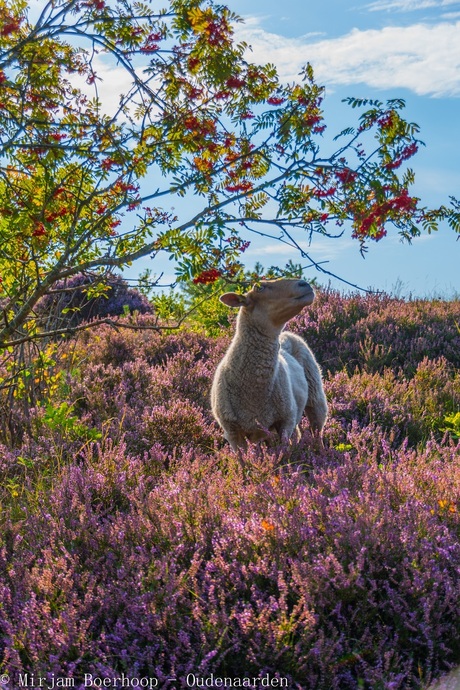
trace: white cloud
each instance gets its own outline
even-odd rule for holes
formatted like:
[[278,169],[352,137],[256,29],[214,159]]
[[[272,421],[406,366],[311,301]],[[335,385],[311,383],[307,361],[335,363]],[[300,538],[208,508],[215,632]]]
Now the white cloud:
[[[120,99],[131,94],[134,84],[133,75],[126,69],[119,66],[107,56],[96,56],[91,63],[97,77],[94,84],[88,84],[85,78],[79,75],[72,75],[72,85],[80,89],[82,93],[91,99],[97,98],[100,104],[100,113],[110,117],[116,117],[121,121],[125,119],[124,113],[120,113]],[[149,78],[144,71],[146,66],[137,66],[135,71],[138,77],[145,82]],[[139,100],[138,96],[128,103],[128,108],[133,119]],[[158,80],[150,80],[150,85],[154,90],[158,85]]]
[[402,27],[390,26],[377,30],[353,30],[345,36],[326,40],[314,41],[306,37],[292,39],[269,33],[256,26],[244,27],[238,30],[238,39],[244,40],[252,46],[251,60],[275,63],[282,79],[288,81],[296,80],[300,69],[308,60],[313,66],[318,82],[329,86],[365,83],[374,88],[388,89],[407,88],[420,95],[441,96],[460,96],[460,21],[454,22],[442,22],[432,25],[420,23]]
[[97,76],[101,79],[97,83],[97,93],[102,105],[103,110],[108,114],[114,115],[118,110],[120,102],[120,97],[127,94],[131,89],[133,81],[132,77],[125,69],[102,63],[96,67]]

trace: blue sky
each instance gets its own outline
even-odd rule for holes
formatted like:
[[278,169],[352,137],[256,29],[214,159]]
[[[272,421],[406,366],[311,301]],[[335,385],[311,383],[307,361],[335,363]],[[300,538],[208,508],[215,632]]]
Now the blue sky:
[[[297,80],[300,69],[307,61],[312,64],[318,82],[326,87],[324,106],[329,137],[356,123],[356,113],[341,101],[348,96],[384,99],[400,97],[406,101],[405,118],[421,125],[420,137],[426,144],[410,163],[416,173],[416,183],[410,192],[420,197],[423,205],[434,207],[448,202],[449,195],[460,196],[460,3],[447,0],[366,0],[348,3],[343,0],[323,0],[316,2],[301,0],[228,0],[226,4],[246,21],[237,28],[236,37],[253,46],[248,59],[257,63],[274,62],[283,81]],[[371,242],[365,259],[359,254],[359,244],[346,234],[341,240],[316,236],[308,248],[309,254],[331,272],[360,287],[392,292],[402,296],[451,297],[460,295],[460,239],[446,225],[436,233],[416,238],[411,245],[402,242],[395,231],[378,243]],[[245,256],[248,266],[260,260],[264,266],[284,265],[288,260],[301,261],[288,247],[267,239],[253,241]],[[163,283],[174,279],[171,262],[157,260],[152,268],[155,272],[164,271]],[[330,278],[310,268],[305,275],[326,284]],[[144,259],[125,274],[131,278],[150,263]],[[347,290],[345,284],[332,279],[332,286]]]
[[[347,96],[379,98],[403,97],[406,102],[406,118],[421,125],[420,137],[426,145],[410,163],[416,172],[415,194],[421,197],[423,204],[435,206],[447,201],[450,194],[460,196],[460,3],[447,0],[376,0],[369,2],[348,3],[341,0],[323,0],[319,2],[264,0],[232,0],[226,4],[246,20],[238,29],[238,37],[252,45],[252,59],[257,62],[275,62],[283,79],[294,80],[303,64],[308,61],[313,65],[318,82],[326,86],[325,113],[329,131],[335,133],[353,122],[353,113],[340,101]],[[371,243],[365,259],[359,254],[357,243],[346,237],[340,239],[314,238],[309,251],[316,261],[329,261],[324,267],[359,286],[421,296],[450,296],[460,292],[460,242],[454,232],[446,227],[431,236],[425,235],[413,241],[412,245],[402,244],[395,232],[378,243]],[[248,259],[257,258],[267,265],[296,257],[283,253],[283,247],[266,242],[248,250]],[[326,280],[311,270],[308,274]]]

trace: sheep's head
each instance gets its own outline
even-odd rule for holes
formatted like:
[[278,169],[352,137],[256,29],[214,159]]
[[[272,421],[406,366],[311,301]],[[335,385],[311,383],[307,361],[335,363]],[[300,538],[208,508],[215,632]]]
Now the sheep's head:
[[237,308],[242,307],[246,312],[251,314],[251,320],[262,324],[269,324],[276,328],[282,328],[287,322],[298,314],[306,306],[312,304],[315,296],[312,287],[305,280],[280,278],[276,280],[263,280],[252,288],[248,293],[241,295],[234,293],[227,293],[221,296],[220,300],[229,307]]

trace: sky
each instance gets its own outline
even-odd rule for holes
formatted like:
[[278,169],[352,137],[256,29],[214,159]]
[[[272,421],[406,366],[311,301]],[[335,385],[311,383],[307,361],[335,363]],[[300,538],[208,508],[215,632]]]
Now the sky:
[[[323,0],[316,2],[304,0],[227,0],[226,5],[245,20],[237,27],[236,38],[247,42],[252,47],[247,59],[257,63],[274,62],[283,81],[297,81],[301,67],[308,61],[312,64],[317,82],[327,87],[324,108],[328,131],[333,135],[350,125],[356,124],[355,113],[342,100],[348,96],[376,99],[402,98],[406,101],[405,118],[420,125],[420,139],[426,144],[410,162],[416,174],[416,184],[410,188],[411,194],[420,197],[423,205],[435,207],[448,202],[450,194],[460,198],[460,3],[452,0],[379,0],[348,2],[344,0]],[[365,259],[360,255],[358,243],[351,239],[350,231],[341,240],[315,236],[308,250],[309,254],[328,271],[363,289],[383,290],[399,296],[459,298],[460,294],[460,239],[447,225],[431,235],[425,234],[410,243],[402,243],[398,234],[389,228],[388,236],[377,243],[370,241]],[[259,260],[264,266],[283,265],[289,260],[302,261],[292,250],[275,241],[253,240],[244,257],[249,267]],[[306,278],[316,278],[320,283],[346,290],[348,285],[310,268],[305,272]],[[165,271],[164,282],[172,277],[171,264],[166,262],[160,269]],[[144,260],[132,268],[131,275],[146,267],[149,261]]]

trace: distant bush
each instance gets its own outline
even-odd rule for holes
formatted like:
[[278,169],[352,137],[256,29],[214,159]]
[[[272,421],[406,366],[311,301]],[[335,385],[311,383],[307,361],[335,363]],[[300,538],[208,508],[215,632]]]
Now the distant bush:
[[[153,309],[147,298],[137,290],[129,287],[127,282],[120,275],[111,275],[99,284],[97,276],[79,274],[53,284],[53,292],[45,296],[36,307],[41,319],[42,325],[46,325],[47,330],[74,326],[89,320],[111,316],[119,316],[135,312],[142,314],[153,314]],[[92,291],[97,293],[92,297]],[[102,285],[106,286],[103,290]]]

